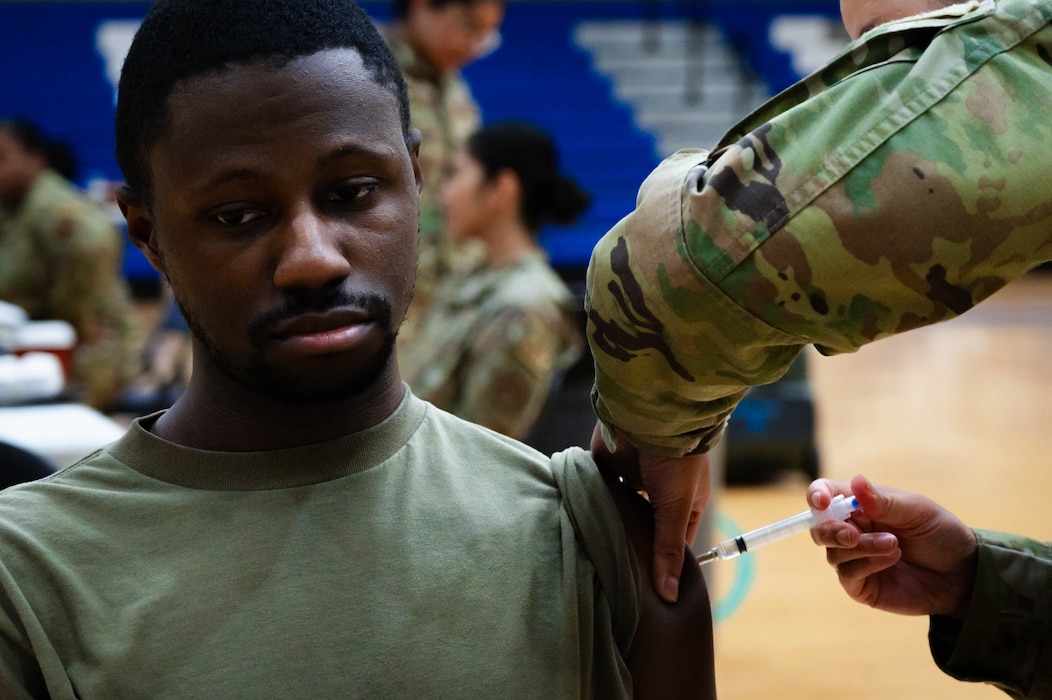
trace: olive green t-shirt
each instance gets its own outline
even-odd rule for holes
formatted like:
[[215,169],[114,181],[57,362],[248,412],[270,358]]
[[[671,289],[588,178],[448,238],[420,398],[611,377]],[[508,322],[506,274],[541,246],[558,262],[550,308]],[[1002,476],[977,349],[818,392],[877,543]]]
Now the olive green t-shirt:
[[0,697],[7,698],[475,698],[629,698],[632,686],[624,663],[638,617],[638,570],[615,509],[588,453],[575,449],[550,457],[443,412],[408,394],[398,412],[371,429],[324,443],[267,453],[218,453],[184,448],[156,438],[146,429],[157,416],[138,420],[121,440],[45,480],[14,487],[0,494]]

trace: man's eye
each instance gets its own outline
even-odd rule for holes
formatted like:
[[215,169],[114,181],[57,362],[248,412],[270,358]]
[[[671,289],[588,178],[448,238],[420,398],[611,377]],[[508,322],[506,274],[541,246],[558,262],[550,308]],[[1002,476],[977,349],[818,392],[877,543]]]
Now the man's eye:
[[335,188],[328,196],[328,201],[336,203],[353,203],[362,200],[377,189],[378,185],[374,183],[366,183],[364,184],[349,184]]
[[215,220],[221,224],[227,226],[234,226],[243,225],[255,220],[265,215],[265,211],[254,209],[237,209],[219,213],[215,216]]

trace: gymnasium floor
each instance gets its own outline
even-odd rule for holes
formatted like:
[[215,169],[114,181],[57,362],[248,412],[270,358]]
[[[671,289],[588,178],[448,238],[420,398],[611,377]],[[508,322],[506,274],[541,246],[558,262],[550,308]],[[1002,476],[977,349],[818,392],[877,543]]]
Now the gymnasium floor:
[[[852,355],[808,358],[819,424],[817,437],[824,477],[846,480],[861,472],[877,482],[927,494],[972,525],[1052,539],[1052,512],[1048,504],[1052,475],[1046,464],[1052,426],[1052,273],[1036,272],[1002,290],[960,319],[878,342]],[[805,533],[752,554],[747,566],[742,559],[713,564],[716,625],[717,682],[720,700],[848,698],[852,700],[961,700],[1008,697],[993,687],[959,683],[940,673],[931,661],[926,642],[927,618],[897,617],[856,604],[843,593],[822,552]],[[720,521],[743,532],[804,510],[807,481],[803,474],[786,473],[773,485],[725,488],[718,506]]]

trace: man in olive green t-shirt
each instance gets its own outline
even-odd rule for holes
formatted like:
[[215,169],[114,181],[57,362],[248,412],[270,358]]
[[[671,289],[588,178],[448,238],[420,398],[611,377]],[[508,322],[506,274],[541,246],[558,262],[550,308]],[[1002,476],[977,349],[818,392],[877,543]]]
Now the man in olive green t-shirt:
[[194,368],[188,388],[169,410],[137,420],[123,439],[51,477],[0,493],[0,698],[360,697],[365,698],[714,698],[711,616],[697,565],[684,568],[688,598],[672,609],[659,603],[648,585],[649,510],[626,488],[601,476],[590,456],[577,448],[551,457],[443,412],[409,394],[399,375],[394,339],[412,296],[420,172],[402,75],[368,17],[349,0],[161,0],[153,4],[124,62],[117,106],[117,154],[128,184],[118,194],[131,239],[167,279],[193,334]]

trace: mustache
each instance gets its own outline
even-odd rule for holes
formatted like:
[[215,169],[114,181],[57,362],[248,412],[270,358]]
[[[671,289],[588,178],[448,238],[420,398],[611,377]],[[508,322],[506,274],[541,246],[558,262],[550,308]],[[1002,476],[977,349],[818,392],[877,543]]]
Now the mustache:
[[334,288],[328,292],[308,298],[288,297],[281,306],[262,314],[250,323],[248,329],[249,337],[253,344],[261,344],[269,334],[268,329],[277,323],[309,313],[324,313],[348,307],[360,308],[365,311],[381,325],[389,328],[393,312],[390,300],[380,294],[368,292],[364,293],[352,293],[342,288]]

